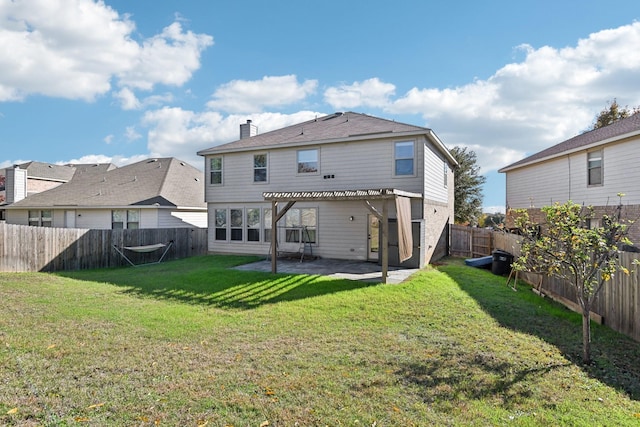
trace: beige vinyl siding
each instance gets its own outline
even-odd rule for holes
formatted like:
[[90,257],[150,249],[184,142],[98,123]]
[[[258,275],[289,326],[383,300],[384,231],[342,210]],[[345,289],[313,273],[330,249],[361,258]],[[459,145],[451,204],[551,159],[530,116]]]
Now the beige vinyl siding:
[[640,168],[638,167],[640,140],[636,139],[635,141],[613,144],[603,148],[603,184],[596,186],[587,186],[586,166],[587,162],[587,153],[583,152],[572,156],[576,159],[574,163],[582,168],[575,167],[582,172],[572,180],[572,200],[594,206],[616,205],[619,201],[617,193],[624,193],[623,203],[633,205],[640,204]]
[[91,229],[111,229],[111,210],[95,209],[76,210],[76,228]]
[[[568,158],[565,157],[537,165],[534,167],[529,167],[516,170],[507,173],[506,180],[507,207],[515,209],[519,208],[540,207],[548,205],[555,201],[565,201],[569,194],[569,170],[570,170]],[[574,171],[571,176],[575,175]]]
[[623,203],[633,205],[640,204],[640,168],[638,168],[638,151],[640,140],[636,140],[603,146],[603,185],[587,186],[587,151],[583,151],[553,160],[511,171],[506,173],[507,207],[514,208],[541,207],[557,202],[561,203],[571,200],[576,203],[597,206],[615,205],[619,202],[617,194],[624,193]]
[[[210,202],[228,202],[257,201],[262,200],[262,193],[266,191],[304,191],[373,188],[398,188],[403,190],[422,194],[423,171],[420,166],[423,162],[423,150],[416,150],[416,177],[393,177],[393,139],[371,141],[328,144],[308,147],[319,149],[319,174],[297,174],[297,165],[296,148],[269,150],[268,183],[253,183],[253,152],[243,152],[224,155],[224,185],[218,186],[206,184],[206,200]],[[423,146],[424,138],[415,139],[417,148]],[[207,160],[204,165],[209,168]],[[208,176],[209,170],[204,173]]]
[[448,187],[453,185],[452,177],[449,170],[448,175],[447,186],[444,185],[444,161],[438,154],[431,150],[430,146],[428,144],[423,146],[424,156],[424,197],[429,200],[446,203],[448,199]]
[[173,228],[190,227],[207,228],[207,213],[204,211],[183,211],[159,210],[157,215],[158,223],[158,228]]

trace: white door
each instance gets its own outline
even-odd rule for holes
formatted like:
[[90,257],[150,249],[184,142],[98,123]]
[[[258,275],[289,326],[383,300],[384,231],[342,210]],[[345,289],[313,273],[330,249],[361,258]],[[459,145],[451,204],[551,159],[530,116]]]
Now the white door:
[[368,260],[373,261],[377,261],[379,258],[379,235],[380,231],[379,226],[379,220],[375,215],[369,214],[368,217]]
[[76,221],[75,223],[76,215],[76,211],[74,210],[69,210],[65,211],[65,228],[75,228],[76,226]]

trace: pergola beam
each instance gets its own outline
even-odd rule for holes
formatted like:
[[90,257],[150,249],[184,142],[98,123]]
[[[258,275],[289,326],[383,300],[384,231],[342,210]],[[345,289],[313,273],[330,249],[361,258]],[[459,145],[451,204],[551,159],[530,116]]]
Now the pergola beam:
[[[313,201],[352,201],[361,200],[372,213],[381,223],[382,240],[381,245],[382,283],[387,283],[389,256],[388,249],[389,229],[388,222],[388,200],[395,200],[398,196],[421,199],[423,195],[395,189],[385,189],[350,190],[318,191],[278,192],[263,192],[264,200],[272,202],[272,233],[271,237],[272,273],[277,273],[277,223],[296,202]],[[371,203],[372,200],[383,200],[382,212],[378,211]],[[278,212],[278,202],[287,202],[282,211]]]

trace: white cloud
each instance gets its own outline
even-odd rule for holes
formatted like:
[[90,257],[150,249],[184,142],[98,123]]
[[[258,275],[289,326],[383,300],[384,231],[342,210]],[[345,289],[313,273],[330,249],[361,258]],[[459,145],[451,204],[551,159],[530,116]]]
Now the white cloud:
[[111,134],[109,135],[108,135],[103,139],[105,143],[109,145],[110,144],[112,143],[114,136],[115,135]]
[[171,156],[180,158],[201,169],[203,160],[196,153],[201,150],[239,139],[239,127],[241,123],[246,123],[246,119],[251,119],[261,133],[291,125],[314,118],[322,113],[307,111],[301,111],[294,114],[266,113],[259,113],[251,115],[234,115],[224,116],[217,112],[207,112],[199,113],[178,108],[165,107],[161,109],[147,112],[142,123],[149,127],[148,136],[148,148],[151,155],[160,157]]
[[123,110],[138,110],[152,106],[157,106],[169,103],[174,99],[173,95],[170,93],[151,95],[140,100],[130,88],[126,87],[112,94],[118,101]]
[[141,134],[137,132],[134,126],[127,126],[125,132],[125,138],[129,141],[134,141],[139,139],[143,137],[142,136]]
[[204,49],[213,44],[213,39],[210,35],[196,34],[190,31],[184,32],[180,23],[175,22],[169,26],[163,29],[162,33],[144,41],[138,55],[135,60],[132,67],[120,73],[120,84],[140,89],[151,90],[155,84],[161,83],[167,85],[180,86],[190,79],[193,72],[200,67],[200,54]]
[[395,114],[422,114],[428,125],[433,128],[447,146],[463,145],[475,150],[484,173],[507,165],[524,157],[574,136],[587,129],[596,113],[605,107],[607,102],[616,97],[621,105],[640,105],[640,87],[637,83],[637,76],[640,70],[640,22],[618,28],[597,32],[578,42],[576,46],[558,49],[547,46],[536,49],[528,45],[519,46],[527,54],[522,62],[505,65],[488,79],[475,81],[463,86],[443,89],[429,88],[414,88],[388,105],[386,111]]
[[100,163],[103,164],[107,163],[111,163],[119,167],[140,161],[144,160],[150,157],[149,155],[143,155],[145,154],[131,156],[127,157],[123,156],[109,156],[98,154],[94,154],[92,155],[88,155],[66,161],[60,162],[56,162],[56,164],[96,164]]
[[287,75],[283,76],[266,76],[259,80],[250,81],[242,80],[235,80],[223,85],[214,92],[212,100],[206,105],[213,110],[217,109],[232,113],[253,113],[263,111],[265,107],[279,107],[303,101],[308,96],[315,93],[318,84],[317,80],[309,80],[299,83],[295,75]]
[[3,2],[0,6],[0,101],[20,100],[30,95],[38,94],[46,96],[90,101],[108,92],[114,79],[121,85],[150,90],[155,84],[183,85],[200,66],[199,60],[201,51],[213,43],[211,36],[183,31],[181,25],[176,22],[165,28],[162,33],[138,43],[132,37],[136,25],[126,16],[122,16],[101,1],[83,0],[18,0],[11,2]]
[[129,88],[126,87],[114,93],[113,96],[119,101],[122,109],[125,110],[136,110],[141,108],[141,103],[136,96],[133,91]]
[[355,82],[350,85],[342,85],[338,87],[332,87],[327,89],[324,94],[324,100],[336,110],[345,109],[350,109],[361,106],[368,107],[384,107],[388,105],[390,97],[395,94],[395,85],[389,83],[385,83],[376,78],[372,78],[361,82]]

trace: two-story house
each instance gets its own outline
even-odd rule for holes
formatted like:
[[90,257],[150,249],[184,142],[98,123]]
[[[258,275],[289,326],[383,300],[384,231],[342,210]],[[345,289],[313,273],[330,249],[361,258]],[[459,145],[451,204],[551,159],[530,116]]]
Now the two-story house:
[[[68,180],[48,190],[29,194],[5,206],[7,223],[12,224],[66,228],[113,229],[207,227],[207,209],[204,201],[203,172],[176,158],[151,158],[121,167],[108,164],[80,165],[63,166],[73,172]],[[14,167],[11,177],[25,175],[26,171]]]
[[[630,219],[638,219],[640,210],[640,169],[637,164],[640,159],[640,114],[636,114],[605,127],[583,133],[498,170],[506,175],[506,205],[508,214],[511,209],[529,209],[533,219],[539,218],[541,207],[551,205],[556,202],[563,203],[568,201],[594,207],[596,215],[600,217],[606,211],[618,205],[620,201],[617,194],[624,193],[622,202],[625,206],[625,211]],[[636,222],[629,230],[630,239],[637,244],[640,240],[640,228]],[[591,219],[591,226],[598,225],[599,217]],[[512,225],[512,218],[507,214],[507,223]]]
[[386,262],[398,265],[419,267],[446,254],[448,249],[448,226],[453,220],[453,169],[457,164],[445,146],[431,129],[351,112],[332,114],[262,134],[250,120],[240,126],[240,140],[197,152],[205,158],[205,198],[208,208],[209,252],[267,255],[274,252],[311,253],[324,258]]
[[[12,167],[0,170],[0,220],[5,220],[5,206],[21,200],[31,195],[54,188],[71,180],[76,171],[75,165],[58,165],[34,161],[17,164]],[[116,167],[112,165],[104,165],[104,167]]]

